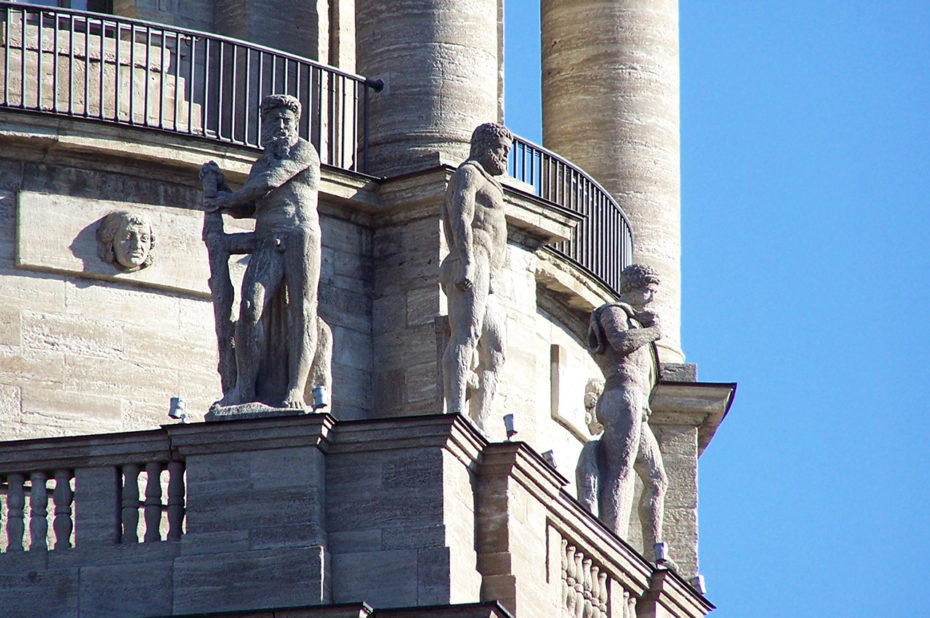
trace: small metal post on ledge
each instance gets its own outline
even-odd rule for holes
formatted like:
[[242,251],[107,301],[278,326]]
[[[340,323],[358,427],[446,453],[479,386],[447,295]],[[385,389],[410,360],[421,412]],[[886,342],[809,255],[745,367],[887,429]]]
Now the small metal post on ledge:
[[515,427],[515,420],[513,414],[506,414],[503,418],[504,421],[507,439],[509,441],[518,433]]

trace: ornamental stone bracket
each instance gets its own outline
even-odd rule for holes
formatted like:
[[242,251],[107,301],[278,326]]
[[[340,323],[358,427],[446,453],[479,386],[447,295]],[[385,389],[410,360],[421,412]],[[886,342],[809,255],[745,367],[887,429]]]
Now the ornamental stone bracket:
[[665,508],[664,539],[668,545],[671,559],[678,567],[678,572],[688,580],[699,574],[698,551],[698,458],[706,448],[733,401],[736,385],[731,383],[674,382],[663,380],[654,387],[650,400],[652,412],[649,423],[659,443],[669,482]]
[[735,396],[737,385],[733,383],[682,382],[662,380],[656,386],[651,395],[650,404],[652,411],[650,423],[670,425],[678,424],[691,426],[697,428],[697,456],[703,454],[729,410]]

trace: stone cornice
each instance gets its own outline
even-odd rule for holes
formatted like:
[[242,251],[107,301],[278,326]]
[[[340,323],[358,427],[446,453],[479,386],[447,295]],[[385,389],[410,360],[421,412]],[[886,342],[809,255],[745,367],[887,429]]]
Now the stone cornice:
[[703,453],[729,410],[736,391],[736,383],[716,383],[660,381],[653,390],[650,400],[651,413],[650,424],[688,425],[698,427],[698,454]]
[[457,415],[436,414],[438,415],[415,416],[357,421],[344,421],[337,423],[329,452],[336,454],[362,453],[385,450],[433,447],[445,448],[468,467],[474,467],[486,442],[470,424]]

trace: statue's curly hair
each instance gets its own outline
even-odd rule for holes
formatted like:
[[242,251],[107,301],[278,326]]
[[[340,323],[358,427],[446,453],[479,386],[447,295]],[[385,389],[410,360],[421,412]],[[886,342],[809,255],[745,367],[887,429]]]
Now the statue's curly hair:
[[114,241],[121,225],[139,225],[146,226],[149,230],[149,252],[145,261],[139,268],[146,268],[153,263],[152,250],[155,246],[155,236],[150,222],[142,216],[125,211],[114,211],[105,216],[97,228],[96,235],[98,243],[97,251],[99,258],[108,263],[116,265],[117,263],[114,247]]
[[300,119],[302,106],[298,99],[290,95],[284,94],[273,94],[267,96],[261,101],[260,108],[261,115],[264,116],[268,111],[279,108],[286,108],[293,112],[296,118]]
[[470,158],[477,158],[499,140],[503,139],[511,143],[514,139],[513,135],[507,128],[500,124],[492,122],[488,122],[480,125],[474,129],[471,137],[470,148]]
[[622,269],[621,276],[620,293],[623,294],[632,290],[643,288],[650,284],[660,284],[661,280],[656,270],[647,265],[641,264],[632,264]]

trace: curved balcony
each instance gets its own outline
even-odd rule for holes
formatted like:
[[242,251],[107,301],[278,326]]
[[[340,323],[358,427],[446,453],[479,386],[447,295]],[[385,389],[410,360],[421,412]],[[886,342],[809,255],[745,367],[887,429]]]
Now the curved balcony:
[[632,263],[633,241],[632,227],[619,205],[606,189],[585,172],[557,154],[516,136],[510,157],[508,172],[511,176],[532,186],[536,195],[583,216],[584,220],[576,226],[572,240],[554,244],[549,248],[606,285],[617,294],[620,288],[620,274],[623,268]]
[[[108,15],[0,2],[0,108],[63,116],[174,133],[254,148],[260,147],[260,118],[257,105],[266,94],[284,92],[296,96],[304,107],[298,132],[318,149],[323,164],[358,172],[366,172],[368,104],[372,91],[378,91],[381,83],[291,54],[218,35]],[[558,243],[548,248],[617,293],[622,269],[631,262],[633,241],[630,223],[612,196],[584,171],[554,153],[517,136],[510,158],[509,174],[530,185],[537,196],[584,216],[571,241]]]
[[0,2],[0,64],[0,106],[177,133],[251,147],[260,146],[260,117],[257,104],[269,93],[287,93],[299,98],[303,108],[298,132],[318,149],[323,163],[351,171],[366,171],[368,92],[379,87],[365,78],[291,54],[221,36],[108,15]]

